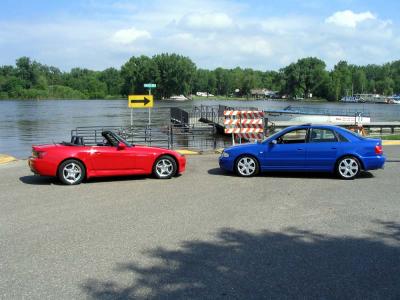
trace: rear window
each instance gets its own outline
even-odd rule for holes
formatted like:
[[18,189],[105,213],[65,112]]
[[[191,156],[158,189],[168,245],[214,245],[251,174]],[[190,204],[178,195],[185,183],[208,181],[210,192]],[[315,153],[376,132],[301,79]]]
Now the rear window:
[[349,130],[345,128],[341,128],[341,130],[345,131],[355,137],[361,140],[365,138],[363,137],[359,134],[356,132]]
[[338,138],[339,142],[349,142],[349,140],[343,136],[343,135],[336,131],[336,134]]

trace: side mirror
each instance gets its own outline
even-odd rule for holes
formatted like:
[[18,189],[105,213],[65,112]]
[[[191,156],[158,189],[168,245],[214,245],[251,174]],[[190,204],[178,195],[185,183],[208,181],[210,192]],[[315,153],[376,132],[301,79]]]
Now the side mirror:
[[270,141],[271,146],[272,145],[276,145],[277,144],[277,140],[273,139],[275,140]]
[[123,150],[127,147],[126,146],[124,143],[120,142],[119,141],[117,148],[117,150]]

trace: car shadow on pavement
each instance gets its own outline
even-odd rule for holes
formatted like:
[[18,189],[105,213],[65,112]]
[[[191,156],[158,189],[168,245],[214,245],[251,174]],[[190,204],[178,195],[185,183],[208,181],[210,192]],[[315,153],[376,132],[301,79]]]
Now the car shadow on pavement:
[[[28,175],[30,176],[23,176],[18,179],[25,184],[36,185],[64,185],[55,177],[38,176],[32,175]],[[150,179],[153,177],[138,175],[134,175],[136,176],[129,176],[107,177],[101,177],[91,178],[83,181],[81,184],[91,184],[104,182],[119,181],[126,181],[139,180]]]
[[[277,171],[275,172],[263,172],[257,175],[259,177],[265,177],[288,178],[294,178],[315,179],[334,179],[343,180],[333,174],[326,172],[289,172]],[[208,170],[208,174],[213,175],[225,176],[230,177],[239,177],[235,173],[222,170],[219,168],[215,168]],[[367,179],[375,177],[371,172],[361,172],[359,176],[354,180],[363,179]]]
[[[400,295],[400,223],[375,221],[376,232],[367,232],[363,236],[328,235],[292,227],[277,231],[266,230],[255,232],[244,231],[231,228],[222,228],[209,240],[189,240],[180,243],[176,249],[157,247],[144,253],[153,263],[149,265],[143,265],[135,261],[131,261],[117,264],[111,279],[90,278],[80,286],[90,299],[281,299],[398,299]],[[119,276],[125,279],[122,283],[117,280]],[[133,277],[126,281],[128,275]]]
[[23,176],[19,178],[20,181],[25,184],[36,185],[61,185],[57,178],[53,177],[39,176],[33,175],[29,175],[27,176]]
[[132,176],[120,176],[100,177],[94,177],[83,181],[83,184],[92,184],[104,182],[111,182],[116,181],[120,182],[127,181],[135,181],[140,180],[151,179],[152,177],[141,175],[134,175]]

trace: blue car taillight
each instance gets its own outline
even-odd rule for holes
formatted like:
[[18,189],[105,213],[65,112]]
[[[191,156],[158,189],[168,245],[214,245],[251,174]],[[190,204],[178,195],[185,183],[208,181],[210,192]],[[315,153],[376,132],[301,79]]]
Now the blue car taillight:
[[376,145],[375,148],[375,152],[378,156],[379,155],[383,154],[383,149],[382,145]]

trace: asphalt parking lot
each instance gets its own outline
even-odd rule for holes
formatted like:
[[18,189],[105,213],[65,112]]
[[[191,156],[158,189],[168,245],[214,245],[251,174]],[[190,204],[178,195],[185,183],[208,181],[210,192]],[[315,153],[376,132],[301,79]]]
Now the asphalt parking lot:
[[0,166],[0,299],[161,299],[257,299],[261,298],[376,299],[400,299],[400,146],[389,146],[384,149],[388,157],[385,169],[370,172],[353,181],[343,181],[326,174],[280,174],[272,173],[253,178],[239,178],[218,170],[217,155],[188,156],[188,169],[184,175],[170,180],[159,180],[143,177],[92,180],[78,186],[62,186],[57,180],[32,176],[25,161],[14,162]]

